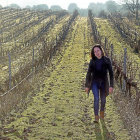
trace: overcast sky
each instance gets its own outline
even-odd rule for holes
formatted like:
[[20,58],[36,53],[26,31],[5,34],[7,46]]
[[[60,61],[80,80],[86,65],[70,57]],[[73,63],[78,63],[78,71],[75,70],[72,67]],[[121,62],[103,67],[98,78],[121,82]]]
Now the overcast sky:
[[94,2],[94,3],[101,2],[99,3],[104,3],[109,0],[97,0],[99,1],[95,0],[0,0],[0,5],[4,6],[3,7],[8,5],[13,4],[13,3],[18,5],[22,8],[26,7],[27,5],[31,6],[41,4],[46,4],[49,8],[53,5],[58,5],[62,8],[67,10],[70,3],[76,3],[79,8],[88,8],[89,3]]

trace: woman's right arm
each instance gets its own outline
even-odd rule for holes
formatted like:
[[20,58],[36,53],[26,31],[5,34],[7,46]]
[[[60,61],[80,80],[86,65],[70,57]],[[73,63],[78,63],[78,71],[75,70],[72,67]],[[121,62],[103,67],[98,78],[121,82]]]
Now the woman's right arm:
[[87,88],[91,88],[89,86],[91,78],[91,66],[92,68],[91,64],[92,66],[92,61],[91,59],[89,65],[88,70],[86,76],[85,91]]

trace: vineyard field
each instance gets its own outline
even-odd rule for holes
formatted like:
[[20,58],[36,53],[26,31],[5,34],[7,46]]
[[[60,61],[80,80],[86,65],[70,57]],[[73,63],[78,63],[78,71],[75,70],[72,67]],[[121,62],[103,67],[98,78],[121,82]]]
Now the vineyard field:
[[[89,17],[81,17],[76,10],[71,15],[66,11],[41,11],[25,9],[14,9],[0,9],[0,66],[0,140],[8,139],[12,140],[19,139],[29,139],[33,140],[38,139],[94,139],[98,140],[103,139],[112,140],[123,139],[128,140],[140,138],[139,132],[140,106],[140,77],[139,64],[140,60],[139,53],[135,53],[135,48],[130,47],[127,42],[116,29],[110,19],[95,18],[89,9]],[[107,98],[104,121],[100,120],[98,125],[94,121],[93,102],[94,98],[91,90],[88,98],[84,90],[86,74],[90,60],[90,53],[93,46],[100,43],[105,51],[106,56],[111,59],[114,73],[114,78],[115,84],[113,94],[110,94]],[[125,56],[124,49],[127,48],[127,55]]]

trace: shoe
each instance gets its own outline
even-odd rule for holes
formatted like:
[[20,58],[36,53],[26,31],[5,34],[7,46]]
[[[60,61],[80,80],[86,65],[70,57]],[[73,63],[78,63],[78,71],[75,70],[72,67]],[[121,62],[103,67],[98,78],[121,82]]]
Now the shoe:
[[104,111],[100,111],[100,119],[104,120]]
[[99,122],[99,116],[95,116],[95,118],[94,122],[97,123]]

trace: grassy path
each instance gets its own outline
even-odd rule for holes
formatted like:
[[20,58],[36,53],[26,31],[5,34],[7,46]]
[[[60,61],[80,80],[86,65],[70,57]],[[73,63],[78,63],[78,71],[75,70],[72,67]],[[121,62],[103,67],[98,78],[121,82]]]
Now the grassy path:
[[[100,121],[98,125],[93,123],[94,118],[93,109],[93,96],[91,92],[88,99],[87,96],[83,89],[83,85],[85,78],[86,73],[85,68],[85,63],[89,62],[89,52],[87,44],[88,36],[88,31],[87,22],[86,18],[79,18],[76,22],[74,26],[72,35],[71,40],[68,47],[62,57],[61,61],[55,60],[53,62],[55,65],[57,62],[55,69],[49,71],[49,77],[48,75],[42,84],[41,82],[42,87],[40,88],[38,93],[34,95],[29,95],[33,102],[28,103],[26,109],[20,112],[15,112],[11,113],[10,119],[10,123],[1,128],[0,137],[6,137],[14,140],[18,139],[41,140],[69,139],[76,140],[114,140],[126,140],[130,139],[128,132],[124,127],[123,123],[118,114],[116,110],[116,107],[112,100],[110,95],[107,99],[106,112],[105,122]],[[87,51],[86,55],[85,56],[84,51]],[[85,37],[83,36],[85,31]]]

